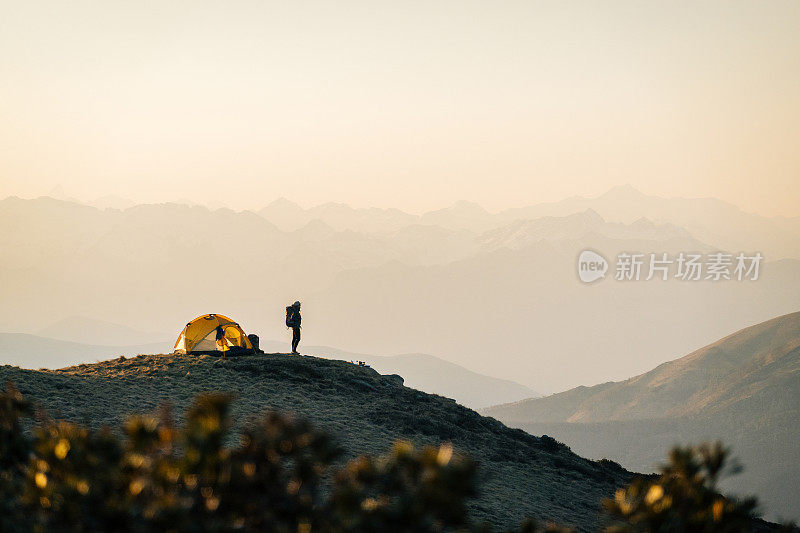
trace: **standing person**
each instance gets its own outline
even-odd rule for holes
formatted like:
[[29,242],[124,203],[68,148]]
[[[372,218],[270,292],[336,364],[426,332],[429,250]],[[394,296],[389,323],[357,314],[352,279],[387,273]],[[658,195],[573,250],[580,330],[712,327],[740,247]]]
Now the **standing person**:
[[301,318],[300,309],[301,305],[299,301],[295,301],[294,304],[286,308],[286,326],[293,329],[292,346],[292,354],[298,354],[297,348],[301,337]]

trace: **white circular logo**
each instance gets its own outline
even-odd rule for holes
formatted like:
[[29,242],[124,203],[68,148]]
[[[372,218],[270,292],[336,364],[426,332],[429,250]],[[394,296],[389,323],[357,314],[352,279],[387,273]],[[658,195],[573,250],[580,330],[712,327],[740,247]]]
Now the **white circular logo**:
[[600,254],[591,250],[584,250],[579,255],[577,263],[578,275],[581,281],[585,283],[590,283],[600,279],[604,278],[609,266],[608,261]]

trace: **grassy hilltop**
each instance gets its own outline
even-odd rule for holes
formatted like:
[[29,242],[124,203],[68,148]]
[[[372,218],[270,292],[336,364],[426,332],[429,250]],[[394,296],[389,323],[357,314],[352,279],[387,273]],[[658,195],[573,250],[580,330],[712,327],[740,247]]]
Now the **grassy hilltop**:
[[130,414],[152,411],[165,401],[173,404],[179,417],[197,393],[213,391],[234,393],[233,418],[239,427],[266,409],[293,413],[309,418],[318,427],[334,435],[346,451],[347,460],[362,453],[381,454],[397,439],[408,439],[420,444],[451,441],[457,450],[472,454],[479,462],[480,494],[472,504],[475,516],[500,527],[517,526],[526,516],[573,526],[581,530],[597,530],[600,520],[600,501],[630,480],[631,474],[612,462],[586,460],[548,438],[542,439],[508,427],[440,396],[427,394],[403,386],[398,376],[383,376],[369,368],[335,360],[267,354],[258,356],[221,359],[213,356],[173,355],[146,355],[54,370],[26,370],[9,366],[0,367],[0,381],[14,381],[22,394],[40,404],[50,415],[93,426],[110,425],[115,427]]

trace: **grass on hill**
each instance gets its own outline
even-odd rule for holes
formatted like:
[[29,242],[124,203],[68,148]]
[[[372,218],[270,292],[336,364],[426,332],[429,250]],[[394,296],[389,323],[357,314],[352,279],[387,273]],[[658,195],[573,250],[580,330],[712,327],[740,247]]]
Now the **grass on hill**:
[[382,454],[399,438],[422,445],[452,442],[456,450],[467,452],[477,460],[480,492],[469,509],[475,517],[501,528],[516,526],[528,516],[588,531],[600,527],[600,501],[630,481],[632,474],[611,461],[591,461],[580,457],[549,437],[539,438],[489,419],[444,397],[423,393],[403,386],[397,376],[382,376],[373,370],[341,361],[274,354],[233,358],[170,354],[166,355],[143,355],[54,370],[26,370],[8,366],[0,367],[0,381],[13,381],[23,395],[38,402],[50,415],[96,427],[106,425],[117,428],[129,415],[156,410],[164,401],[173,405],[179,417],[198,393],[220,391],[235,395],[231,415],[238,429],[266,410],[294,413],[312,420],[315,426],[333,435],[345,451],[342,461],[363,453]]

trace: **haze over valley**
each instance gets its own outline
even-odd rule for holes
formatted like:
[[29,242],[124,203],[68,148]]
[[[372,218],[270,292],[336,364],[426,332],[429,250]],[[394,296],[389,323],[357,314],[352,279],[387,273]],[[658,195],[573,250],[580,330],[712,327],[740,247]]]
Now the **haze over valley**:
[[[417,216],[396,210],[356,209],[336,203],[305,210],[282,200],[254,212],[167,203],[103,209],[49,197],[27,200],[11,197],[0,201],[0,245],[15,252],[0,257],[4,331],[53,337],[46,328],[58,323],[69,333],[69,320],[81,316],[124,325],[133,330],[87,334],[76,341],[96,345],[140,345],[173,339],[186,321],[206,312],[226,313],[266,340],[284,339],[283,306],[298,298],[304,302],[304,343],[364,354],[428,353],[484,375],[513,380],[541,393],[624,378],[699,347],[742,327],[794,310],[800,298],[799,220],[750,214],[718,200],[651,197],[624,185],[595,198],[571,198],[561,202],[493,214],[468,203]],[[761,252],[765,258],[757,281],[615,281],[611,270],[605,280],[589,285],[579,282],[574,265],[579,251],[588,248],[601,252],[611,261],[622,251],[665,253],[726,251]]]

